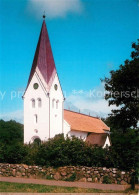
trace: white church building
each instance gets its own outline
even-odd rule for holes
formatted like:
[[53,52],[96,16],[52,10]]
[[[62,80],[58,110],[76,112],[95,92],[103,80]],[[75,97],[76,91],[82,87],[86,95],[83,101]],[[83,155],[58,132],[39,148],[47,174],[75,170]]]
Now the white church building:
[[53,56],[50,42],[46,25],[45,20],[43,22],[35,54],[32,66],[27,85],[23,98],[24,102],[24,143],[31,143],[38,139],[42,141],[46,141],[51,138],[58,134],[62,134],[70,136],[75,136],[82,139],[87,142],[91,144],[96,144],[103,147],[110,146],[110,140],[109,135],[110,129],[100,118],[90,116],[64,109],[64,97],[60,82],[58,76]]

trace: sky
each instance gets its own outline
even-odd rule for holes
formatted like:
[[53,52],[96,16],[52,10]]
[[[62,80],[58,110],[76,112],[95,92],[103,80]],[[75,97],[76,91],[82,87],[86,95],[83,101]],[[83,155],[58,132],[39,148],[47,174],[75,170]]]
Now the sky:
[[104,100],[104,84],[99,80],[110,76],[109,71],[118,69],[119,65],[124,63],[125,59],[130,59],[131,49],[132,42],[136,42],[139,37],[139,0],[51,0],[0,0],[0,118],[7,120],[13,119],[23,123],[23,104],[22,95],[26,87],[32,63],[42,24],[42,16],[45,10],[46,18],[46,22],[52,49],[57,70],[64,94],[66,99],[65,104],[65,108],[96,116],[102,117],[106,117],[114,106],[109,108],[108,102]]

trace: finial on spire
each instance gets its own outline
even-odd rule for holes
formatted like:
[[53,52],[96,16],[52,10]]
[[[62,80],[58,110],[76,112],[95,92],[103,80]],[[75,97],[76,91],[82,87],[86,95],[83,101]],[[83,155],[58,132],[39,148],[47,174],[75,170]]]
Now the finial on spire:
[[45,19],[46,15],[45,16],[45,12],[44,10],[43,19]]

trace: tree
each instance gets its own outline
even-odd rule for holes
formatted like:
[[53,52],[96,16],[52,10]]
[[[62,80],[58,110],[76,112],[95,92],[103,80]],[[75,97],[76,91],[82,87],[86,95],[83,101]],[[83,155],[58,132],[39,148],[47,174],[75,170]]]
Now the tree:
[[0,144],[2,143],[6,145],[12,145],[19,142],[22,143],[23,143],[23,125],[19,123],[18,123],[15,121],[6,121],[8,122],[1,120],[0,121]]
[[121,169],[122,170],[130,170],[132,169],[137,171],[137,169],[139,166],[138,162],[139,158],[138,155],[139,157],[138,147],[139,149],[139,136],[137,136],[136,131],[133,129],[129,129],[123,134],[122,132],[118,132],[116,131],[111,134],[112,145],[110,148],[109,153],[110,159],[111,157],[113,161],[114,159],[114,167],[117,167]]
[[109,106],[112,105],[116,105],[118,109],[112,110],[112,111],[111,115],[110,113],[110,121],[113,127],[123,131],[125,133],[127,129],[132,127],[137,128],[137,124],[139,120],[139,39],[138,42],[132,44],[133,51],[131,53],[131,60],[126,60],[124,64],[125,65],[120,65],[119,69],[115,71],[114,70],[110,71],[110,78],[106,78],[103,80],[105,83],[105,89],[108,93],[105,95],[105,99],[108,100]]

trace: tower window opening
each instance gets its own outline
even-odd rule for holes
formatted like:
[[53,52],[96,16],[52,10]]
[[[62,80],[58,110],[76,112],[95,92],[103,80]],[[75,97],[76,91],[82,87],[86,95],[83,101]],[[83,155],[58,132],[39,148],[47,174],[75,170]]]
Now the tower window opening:
[[55,99],[53,99],[52,102],[52,108],[54,108],[55,104]]
[[32,104],[32,108],[35,108],[35,99],[33,99],[31,100]]
[[38,98],[38,107],[42,107],[42,102],[41,98]]
[[40,146],[41,144],[41,139],[38,137],[36,137],[33,142],[34,145],[36,145]]
[[59,104],[59,100],[57,100],[56,103],[56,109],[58,109]]
[[35,124],[38,123],[38,117],[36,113],[34,116],[34,120]]

